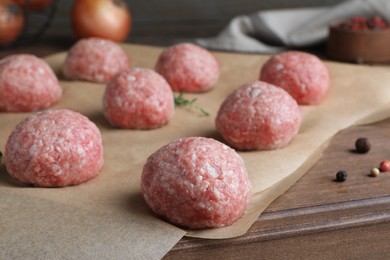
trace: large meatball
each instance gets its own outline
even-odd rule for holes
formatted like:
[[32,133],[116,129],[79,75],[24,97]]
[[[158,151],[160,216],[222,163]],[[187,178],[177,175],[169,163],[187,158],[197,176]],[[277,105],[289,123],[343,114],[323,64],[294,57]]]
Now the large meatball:
[[231,224],[243,215],[251,196],[251,186],[243,160],[233,149],[213,139],[201,137],[190,137],[173,141],[161,148],[149,157],[143,169],[141,186],[143,195],[147,203],[155,213],[162,216],[172,223],[193,229],[222,227]]
[[62,71],[65,78],[71,80],[82,80],[101,83],[108,83],[110,79],[111,79],[120,72],[130,67],[131,63],[125,51],[116,43],[110,40],[98,38],[86,38],[78,41],[69,51],[63,66]]
[[5,58],[0,61],[0,111],[11,112],[26,112],[44,109],[50,107],[59,101],[62,95],[62,89],[55,74],[46,62],[39,58],[28,54],[14,54]]
[[219,64],[213,55],[207,50],[191,43],[182,43],[170,47],[164,50],[159,57],[156,66],[156,71],[162,75],[169,83],[173,91],[178,92],[189,92],[193,93],[204,92],[214,87],[220,75]]
[[298,132],[301,122],[301,113],[298,104],[287,92],[280,88],[264,82],[258,81],[247,84],[244,84],[229,95],[222,104],[219,109],[216,119],[216,127],[218,131],[230,146],[240,150],[266,150],[282,148],[288,144]]
[[31,184],[42,187],[57,187],[75,185],[85,182],[95,177],[101,169],[103,162],[103,149],[101,136],[97,126],[87,118],[79,113],[64,109],[58,109],[39,112],[28,117],[16,126],[7,140],[4,157],[7,172],[12,176],[24,183]]
[[315,105],[321,103],[325,97],[329,87],[329,74],[326,66],[321,60],[312,54],[295,51],[289,51],[281,53],[275,55],[265,63],[260,72],[260,80],[261,80],[282,88],[288,92],[299,104],[306,105]]
[[141,129],[151,129],[160,127],[166,124],[172,116],[174,112],[174,102],[172,90],[168,84],[162,76],[150,69],[134,68],[122,72],[109,83],[103,97],[103,111],[106,118],[112,125],[122,128]]

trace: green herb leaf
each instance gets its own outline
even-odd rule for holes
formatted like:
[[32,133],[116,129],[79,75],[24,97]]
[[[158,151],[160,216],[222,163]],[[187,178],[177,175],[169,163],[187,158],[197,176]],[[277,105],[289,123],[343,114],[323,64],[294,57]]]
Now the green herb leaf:
[[195,110],[199,112],[202,116],[209,116],[210,114],[202,108],[195,106],[194,105],[194,104],[197,100],[197,98],[194,98],[190,100],[184,97],[184,93],[180,92],[177,96],[174,96],[174,101],[175,107],[184,107],[190,110]]
[[210,114],[208,112],[201,108],[199,108],[199,111],[205,116],[209,116]]

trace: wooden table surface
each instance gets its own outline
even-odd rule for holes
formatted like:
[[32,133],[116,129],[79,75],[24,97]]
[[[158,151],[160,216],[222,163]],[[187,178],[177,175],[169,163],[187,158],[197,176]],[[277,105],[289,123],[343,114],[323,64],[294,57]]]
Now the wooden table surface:
[[[324,259],[390,259],[390,243],[387,241],[390,237],[390,173],[382,173],[377,177],[369,177],[371,167],[377,167],[380,161],[390,158],[390,119],[370,125],[352,127],[336,135],[320,160],[294,185],[267,208],[245,235],[237,238],[218,240],[209,240],[184,237],[165,257],[167,259]],[[25,52],[43,56],[60,51],[67,50],[74,41],[68,38],[54,38],[47,40],[42,40],[28,45],[16,48],[0,50],[0,58],[13,53]],[[366,154],[353,153],[354,143],[358,137],[368,137],[372,144],[372,150]],[[348,179],[344,182],[334,182],[336,172],[341,169],[348,171]]]
[[[319,161],[292,187],[270,205],[254,224],[246,235],[234,239],[218,240],[207,240],[184,238],[176,245],[165,258],[169,259],[198,258],[200,256],[215,259],[223,258],[242,259],[346,259],[390,259],[390,245],[388,241],[390,237],[390,173],[382,173],[377,177],[370,177],[370,168],[377,167],[383,159],[390,159],[390,118],[371,125],[350,127],[335,136]],[[366,154],[359,154],[354,152],[354,142],[359,137],[368,137],[372,145],[372,149]],[[335,182],[336,172],[341,169],[347,170],[348,175],[347,180],[343,182]]]

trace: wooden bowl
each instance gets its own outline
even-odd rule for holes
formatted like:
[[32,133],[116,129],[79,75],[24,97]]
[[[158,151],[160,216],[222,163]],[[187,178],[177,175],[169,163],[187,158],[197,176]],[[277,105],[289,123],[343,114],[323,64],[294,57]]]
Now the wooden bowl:
[[341,28],[337,23],[329,26],[329,34],[327,42],[327,54],[330,58],[342,61],[361,63],[386,63],[390,62],[390,29],[377,30],[354,31]]

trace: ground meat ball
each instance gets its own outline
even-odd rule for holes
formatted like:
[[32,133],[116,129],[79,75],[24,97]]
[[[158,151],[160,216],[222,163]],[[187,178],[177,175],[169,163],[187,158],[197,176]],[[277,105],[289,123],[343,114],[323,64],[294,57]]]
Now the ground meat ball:
[[329,87],[329,73],[324,63],[314,55],[302,52],[294,51],[289,51],[275,55],[265,63],[260,72],[260,80],[264,81],[284,89],[300,104],[305,105],[315,105],[321,103],[325,97]]
[[95,177],[101,169],[103,162],[103,151],[101,135],[95,124],[79,113],[64,109],[49,110],[33,114],[17,125],[7,140],[4,157],[4,161],[8,173],[15,178],[24,183],[31,184],[42,187],[58,187],[76,185],[87,181]]
[[288,144],[298,132],[301,122],[301,115],[299,107],[297,103],[287,92],[282,89],[261,81],[257,81],[252,83],[243,85],[230,94],[221,105],[216,118],[216,128],[230,146],[240,150],[266,150],[282,148]]
[[193,44],[187,43],[182,43],[170,47],[163,51],[159,57],[156,66],[156,71],[162,75],[169,83],[173,91],[178,92],[192,92],[190,93],[204,92],[215,86],[220,74],[218,62],[212,54],[205,49]]
[[243,215],[251,196],[251,186],[243,160],[233,149],[213,139],[201,137],[190,137],[176,140],[164,146],[149,157],[143,169],[141,185],[143,195],[147,203],[155,213],[164,217],[171,223],[193,229],[212,228],[230,225]]
[[78,41],[70,50],[64,63],[62,70],[64,77],[71,80],[83,80],[101,83],[107,83],[118,73],[130,67],[130,62],[129,58],[123,49],[116,43],[107,39],[93,38],[86,38]]
[[47,108],[53,105],[59,101],[62,95],[62,88],[59,84],[57,77],[47,63],[41,59],[32,55],[26,54],[17,54],[6,57],[0,61],[0,111],[11,112],[28,112]]
[[106,89],[103,99],[103,109],[106,119],[113,125],[121,128],[142,129],[151,129],[160,127],[166,124],[173,115],[174,111],[174,102],[172,90],[168,84],[162,76],[150,69],[138,68],[133,68],[122,72],[109,83]]

